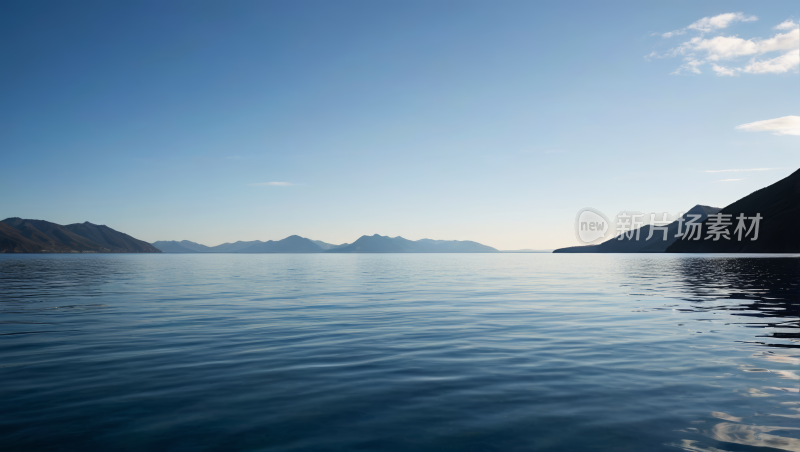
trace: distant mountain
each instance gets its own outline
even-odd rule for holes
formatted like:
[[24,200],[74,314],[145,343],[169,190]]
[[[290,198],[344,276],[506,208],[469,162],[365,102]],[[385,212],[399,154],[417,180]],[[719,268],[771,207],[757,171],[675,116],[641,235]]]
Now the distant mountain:
[[346,243],[338,245],[330,244],[322,241],[316,240],[311,240],[315,243],[320,246],[323,250],[327,250],[341,247],[349,245]]
[[[720,213],[731,215],[728,221],[732,223],[727,229],[730,241],[723,237],[716,241],[704,239],[708,236],[708,219],[702,224],[702,235],[700,240],[678,240],[665,251],[672,253],[800,253],[800,237],[798,226],[800,222],[800,169],[787,177],[767,187],[761,189],[745,197],[722,209]],[[753,241],[754,230],[746,237],[743,232],[741,242],[734,232],[738,224],[737,218],[741,213],[750,219],[760,214],[759,232],[758,239]],[[746,220],[746,228],[751,228],[752,220]]]
[[497,249],[472,241],[440,240],[422,239],[411,243],[417,244],[411,252],[424,253],[490,253],[499,252]]
[[277,241],[260,242],[237,251],[239,253],[319,253],[324,252],[322,248],[312,240],[295,235],[293,235],[284,239]]
[[412,241],[399,237],[393,238],[376,234],[372,236],[363,236],[349,245],[327,250],[326,253],[486,253],[499,251],[494,248],[470,241],[452,241],[424,239],[416,241]]
[[407,240],[401,237],[392,238],[377,235],[371,236],[364,236],[352,244],[335,245],[294,235],[278,241],[259,241],[227,243],[213,247],[209,247],[188,241],[160,241],[152,243],[156,248],[168,253],[193,253],[197,252],[218,253],[222,252],[229,253],[320,253],[324,252],[339,253],[462,253],[499,252],[495,249],[472,241],[453,241],[424,239],[416,241]]
[[153,246],[165,253],[196,253],[200,252],[185,245],[186,242],[192,243],[194,242],[184,241],[179,242],[177,241],[159,241],[151,243]]
[[161,241],[153,242],[153,246],[167,253],[233,253],[240,252],[247,248],[255,245],[265,243],[260,241],[238,241],[234,243],[226,243],[211,247],[186,240],[181,241]]
[[103,225],[95,225],[91,223],[73,224],[64,226],[41,220],[35,220],[16,218],[9,218],[0,222],[0,252],[10,253],[35,253],[48,252],[63,253],[74,252],[157,253],[161,251],[147,243]]
[[212,247],[209,247],[210,252],[223,253],[235,253],[254,245],[265,243],[258,240],[253,241],[238,241],[234,243],[226,243]]
[[196,252],[211,252],[212,248],[198,243],[186,240],[180,242],[176,242],[182,247],[190,250]]
[[[325,250],[314,241],[294,235],[281,240],[264,242],[256,240],[247,242],[241,241],[233,243],[227,243],[212,247],[210,247],[189,241],[162,241],[154,242],[153,245],[164,252],[171,253],[321,253]],[[328,245],[334,248],[335,245]]]
[[[656,230],[650,240],[646,240],[650,232],[650,224],[646,225],[639,228],[639,240],[636,240],[636,230],[629,236],[623,236],[621,240],[619,235],[601,244],[569,247],[554,250],[553,253],[658,253],[665,252],[670,245],[676,241],[679,225],[677,220],[668,225],[667,241],[663,239],[663,232]],[[719,208],[700,205],[696,205],[681,217],[685,220],[688,215],[702,215],[697,221],[703,221],[711,214],[719,212]]]

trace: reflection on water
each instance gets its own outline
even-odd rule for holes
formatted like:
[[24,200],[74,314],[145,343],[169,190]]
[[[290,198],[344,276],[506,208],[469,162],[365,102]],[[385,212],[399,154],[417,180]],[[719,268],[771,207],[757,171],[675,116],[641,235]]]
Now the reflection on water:
[[0,442],[6,450],[441,450],[711,451],[800,450],[800,339],[798,335],[800,258],[517,254],[513,255],[106,255],[0,256],[0,401]]
[[[762,331],[754,335],[757,339],[746,340],[742,342],[786,349],[800,349],[800,305],[798,301],[800,262],[797,258],[688,258],[677,261],[688,293],[681,298],[690,303],[690,309],[696,312],[708,312],[725,311],[732,316],[731,322]],[[747,388],[740,394],[749,397],[770,398],[771,412],[741,412],[741,417],[721,412],[711,412],[713,417],[727,421],[714,424],[709,428],[684,430],[720,442],[714,447],[706,440],[684,439],[674,446],[693,452],[709,452],[741,450],[734,446],[739,445],[800,452],[800,439],[791,433],[799,431],[800,401],[784,401],[786,396],[798,395],[799,390],[796,384],[791,387],[769,386],[758,388]],[[768,351],[756,351],[750,356],[763,361],[764,368],[746,364],[739,365],[742,372],[765,373],[783,380],[800,380],[796,367],[800,365],[800,353]],[[771,368],[770,364],[793,366],[792,370]]]
[[681,272],[691,297],[684,298],[692,303],[692,309],[709,311],[724,310],[736,315],[751,318],[740,323],[751,327],[768,329],[759,337],[791,340],[787,341],[760,342],[766,345],[777,347],[800,348],[800,325],[797,320],[800,315],[800,301],[798,303],[800,266],[800,259],[794,258],[739,258],[693,259],[681,259],[679,263]]
[[[789,451],[800,451],[800,439],[774,435],[769,433],[775,431],[795,431],[800,429],[796,427],[782,426],[763,426],[736,424],[724,422],[714,425],[709,431],[702,431],[703,434],[717,441],[739,445],[777,449]],[[705,446],[699,441],[684,439],[676,446],[688,451],[723,451],[727,450],[709,446]]]

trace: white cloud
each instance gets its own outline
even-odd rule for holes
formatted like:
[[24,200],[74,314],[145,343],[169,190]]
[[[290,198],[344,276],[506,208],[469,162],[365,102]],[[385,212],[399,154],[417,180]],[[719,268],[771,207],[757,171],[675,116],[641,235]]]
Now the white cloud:
[[795,135],[800,136],[800,116],[785,116],[780,118],[758,121],[740,125],[736,127],[737,130],[758,132],[756,131],[766,131],[771,132],[775,135]]
[[772,29],[783,30],[789,30],[793,29],[798,28],[799,25],[792,20],[791,19],[787,19],[787,20],[778,25],[777,25]]
[[681,54],[698,51],[707,53],[707,60],[716,61],[733,58],[744,55],[750,55],[758,53],[758,45],[751,40],[746,40],[736,37],[730,37],[719,36],[709,39],[704,39],[696,37],[684,43],[674,51]]
[[797,71],[797,69],[800,64],[800,49],[788,52],[780,56],[764,61],[758,61],[752,60],[743,70],[744,72],[757,74],[762,73],[783,73],[791,71]]
[[[700,74],[702,73],[699,68],[703,63],[703,62],[697,60],[691,57],[685,58],[686,63],[681,67],[688,70],[693,73]],[[674,73],[675,74],[679,73],[680,68]]]
[[261,183],[257,183],[249,184],[251,186],[289,186],[298,185],[293,183],[285,182],[265,182]]
[[[719,76],[734,76],[743,73],[755,74],[796,72],[800,63],[800,28],[790,19],[772,28],[786,31],[765,39],[759,38],[744,39],[737,36],[726,36],[720,35],[707,38],[702,34],[727,27],[731,22],[756,20],[754,16],[745,16],[741,13],[729,13],[702,19],[682,30],[681,34],[690,29],[700,31],[701,35],[690,39],[669,50],[666,54],[660,55],[654,52],[647,56],[648,61],[651,58],[684,56],[684,63],[672,74],[679,74],[683,72],[698,74],[702,73],[701,68],[706,64],[710,64],[713,71]],[[780,55],[765,59],[755,59],[760,56],[772,52],[782,52]],[[751,57],[746,63],[740,59]],[[724,61],[729,63],[719,64]]]
[[709,39],[695,37],[672,50],[674,55],[685,54],[699,51],[706,53],[706,59],[710,61],[727,60],[742,56],[747,56],[777,51],[791,51],[800,47],[800,29],[796,29],[786,33],[778,34],[768,39],[760,39],[756,38],[747,40],[734,36],[729,37],[719,36]]
[[680,29],[682,30],[677,30],[669,32],[663,33],[661,36],[664,38],[670,38],[677,35],[682,35],[686,33],[686,29]]
[[733,23],[738,22],[746,22],[758,20],[756,16],[748,16],[740,12],[734,13],[726,13],[711,17],[705,17],[691,24],[685,28],[661,34],[665,38],[670,38],[674,36],[684,34],[689,30],[694,30],[702,33],[706,33],[726,28]]
[[703,172],[708,173],[713,173],[734,172],[745,172],[762,171],[766,171],[778,169],[782,169],[780,168],[755,168],[751,169],[737,169],[715,170],[708,170]]
[[725,76],[733,76],[737,75],[737,71],[738,70],[729,68],[715,64],[712,64],[712,69],[718,74],[716,75]]
[[720,180],[714,182],[727,182],[740,181],[745,179],[723,179],[725,180]]
[[772,38],[759,41],[757,41],[759,45],[759,53],[764,53],[774,51],[794,50],[800,48],[800,29],[796,28],[786,33],[779,34]]
[[719,29],[727,28],[731,24],[735,22],[742,22],[757,21],[757,16],[748,16],[740,12],[735,13],[726,13],[711,17],[705,17],[691,24],[686,28],[703,32],[710,32]]

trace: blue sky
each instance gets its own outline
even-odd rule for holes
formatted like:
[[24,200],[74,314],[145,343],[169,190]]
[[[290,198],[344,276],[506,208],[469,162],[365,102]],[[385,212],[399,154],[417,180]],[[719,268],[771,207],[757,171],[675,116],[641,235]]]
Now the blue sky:
[[[279,239],[294,234],[334,243],[350,242],[364,234],[478,241],[501,249],[550,248],[577,244],[572,227],[577,210],[589,206],[611,215],[622,210],[679,212],[699,203],[722,207],[797,170],[800,139],[795,121],[800,103],[797,66],[797,2],[744,2],[316,1],[298,2],[5,2],[0,8],[0,150],[0,216],[43,219],[63,224],[87,221],[106,225],[147,241],[186,239],[210,245],[231,241]],[[783,121],[740,126],[789,116]]]

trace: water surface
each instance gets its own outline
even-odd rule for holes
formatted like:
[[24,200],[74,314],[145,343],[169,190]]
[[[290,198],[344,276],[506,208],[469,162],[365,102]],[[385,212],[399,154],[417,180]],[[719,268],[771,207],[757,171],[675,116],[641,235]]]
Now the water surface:
[[793,257],[502,254],[434,255],[427,254],[347,255],[0,255],[0,449],[5,450],[164,451],[205,450],[234,451],[518,451],[800,451],[800,329],[798,325],[800,259]]

